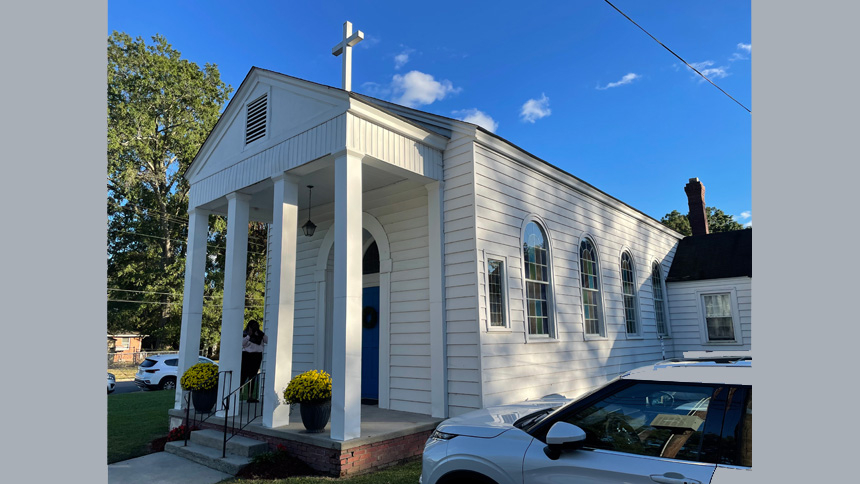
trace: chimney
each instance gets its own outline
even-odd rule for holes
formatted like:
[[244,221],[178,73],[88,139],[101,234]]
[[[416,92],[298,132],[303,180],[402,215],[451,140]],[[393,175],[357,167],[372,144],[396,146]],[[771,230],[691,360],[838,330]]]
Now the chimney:
[[693,236],[708,234],[709,230],[705,202],[705,188],[698,178],[690,178],[688,183],[684,188],[688,198],[689,212],[688,216]]

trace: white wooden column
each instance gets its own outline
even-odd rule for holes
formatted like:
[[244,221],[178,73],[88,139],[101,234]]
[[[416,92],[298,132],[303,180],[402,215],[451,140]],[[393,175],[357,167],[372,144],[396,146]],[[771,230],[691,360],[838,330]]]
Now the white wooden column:
[[298,186],[296,178],[283,174],[271,178],[274,182],[273,219],[270,253],[271,265],[274,273],[270,279],[270,285],[267,289],[274,296],[268,299],[266,311],[274,325],[267,332],[268,340],[265,373],[263,408],[263,426],[271,428],[289,424],[290,405],[280,403],[282,390],[287,386],[292,376],[292,368],[295,298],[296,253],[298,218]]
[[193,208],[188,211],[189,217],[188,239],[186,253],[186,265],[183,298],[177,383],[174,408],[181,409],[183,404],[183,391],[179,384],[179,380],[187,369],[198,362],[201,331],[205,277],[205,268],[207,252],[208,224],[209,212],[198,208]]
[[[216,408],[220,409],[224,396],[241,385],[241,346],[244,323],[249,214],[250,210],[250,195],[234,192],[226,196],[228,202],[226,254],[220,350],[219,355],[219,371],[232,371],[232,378],[222,375],[231,384],[227,389],[223,382],[219,382],[219,393]],[[235,406],[229,410],[231,415],[236,411]],[[224,415],[219,409],[218,415]]]
[[360,437],[361,409],[361,351],[362,329],[361,323],[362,305],[362,163],[360,155],[347,150],[335,157],[335,216],[334,225],[335,235],[333,332],[332,339],[333,354],[332,377],[333,381],[331,419],[331,436],[333,440],[344,441]]
[[443,418],[447,417],[447,382],[446,341],[444,295],[443,216],[442,182],[437,181],[425,185],[428,192],[428,226],[429,272],[430,323],[431,413],[433,417]]

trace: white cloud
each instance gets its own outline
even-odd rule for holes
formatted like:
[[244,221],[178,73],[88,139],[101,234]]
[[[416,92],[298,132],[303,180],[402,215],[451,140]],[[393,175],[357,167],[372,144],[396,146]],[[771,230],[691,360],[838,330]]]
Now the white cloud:
[[538,119],[549,116],[551,113],[549,106],[549,99],[542,92],[541,99],[530,99],[523,104],[520,115],[521,119],[527,122],[534,123]]
[[744,211],[739,215],[739,219],[743,220],[751,218],[751,211]]
[[744,229],[745,228],[748,228],[752,226],[752,222],[750,219],[750,221],[743,224]]
[[598,86],[597,89],[600,90],[604,90],[615,87],[628,84],[641,77],[640,75],[633,73],[628,73],[620,80],[616,82],[612,82],[603,87]]
[[423,105],[428,105],[438,100],[443,100],[448,94],[461,92],[461,88],[455,88],[449,80],[436,81],[432,75],[413,70],[404,75],[394,75],[392,79],[391,88],[394,102],[401,104],[408,107],[417,107]]
[[416,50],[408,48],[405,48],[401,53],[394,55],[395,69],[399,69],[405,65],[409,60],[410,55]]
[[476,124],[491,132],[495,132],[498,127],[498,123],[489,115],[475,108],[453,111],[453,115],[457,116],[460,120]]
[[[713,67],[714,61],[708,60],[696,63],[689,64],[703,75],[713,80],[714,79],[724,78],[728,76],[728,67],[723,66]],[[698,78],[701,82],[705,81],[699,76],[694,74],[694,78]]]
[[729,59],[730,63],[739,60],[748,60],[749,58],[747,54],[751,54],[751,44],[747,44],[739,43],[737,45],[737,49],[743,52],[734,52]]

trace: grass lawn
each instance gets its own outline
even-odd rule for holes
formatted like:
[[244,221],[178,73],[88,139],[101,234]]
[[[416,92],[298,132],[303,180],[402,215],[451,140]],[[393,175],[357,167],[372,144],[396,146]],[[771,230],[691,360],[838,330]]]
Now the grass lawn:
[[357,476],[352,478],[336,479],[325,477],[301,477],[273,480],[253,480],[235,479],[221,482],[232,484],[315,484],[326,483],[371,484],[417,484],[421,471],[421,461],[417,460],[408,463],[392,467],[368,474]]
[[108,464],[140,456],[149,453],[148,445],[153,439],[164,436],[168,433],[168,418],[167,411],[174,406],[175,391],[151,391],[114,395],[108,397],[108,411],[107,460]]

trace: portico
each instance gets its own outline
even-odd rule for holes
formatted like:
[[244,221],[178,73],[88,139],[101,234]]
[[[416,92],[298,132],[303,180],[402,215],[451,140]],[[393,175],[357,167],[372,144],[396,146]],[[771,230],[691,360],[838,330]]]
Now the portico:
[[[244,312],[249,220],[270,223],[264,329],[269,339],[264,358],[265,386],[263,425],[270,429],[290,424],[289,407],[281,403],[281,393],[293,375],[312,369],[322,369],[329,356],[333,381],[331,439],[344,441],[360,437],[362,372],[363,257],[371,239],[378,251],[378,407],[446,417],[446,396],[444,342],[442,231],[442,154],[448,138],[374,108],[343,91],[276,76],[255,67],[242,85],[185,176],[190,180],[189,227],[179,373],[195,363],[199,346],[209,213],[226,215],[228,221],[221,343],[219,370],[233,372],[232,390],[238,387]],[[247,104],[265,101],[264,136],[247,143],[249,119]],[[307,212],[307,185],[313,185],[314,207],[310,207],[317,229],[311,238],[301,232]],[[175,408],[182,408],[182,388],[178,388]]]

